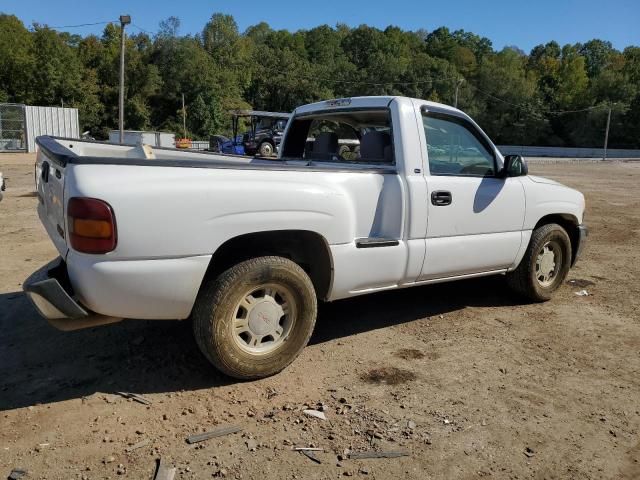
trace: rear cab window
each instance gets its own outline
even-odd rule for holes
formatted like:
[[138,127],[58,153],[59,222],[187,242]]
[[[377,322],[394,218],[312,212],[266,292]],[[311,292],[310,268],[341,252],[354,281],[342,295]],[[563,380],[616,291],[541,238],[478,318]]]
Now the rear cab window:
[[388,108],[377,108],[377,109],[320,111],[296,116],[291,121],[282,150],[282,160],[304,160],[308,162],[326,162],[334,164],[388,166],[395,165],[391,116]]

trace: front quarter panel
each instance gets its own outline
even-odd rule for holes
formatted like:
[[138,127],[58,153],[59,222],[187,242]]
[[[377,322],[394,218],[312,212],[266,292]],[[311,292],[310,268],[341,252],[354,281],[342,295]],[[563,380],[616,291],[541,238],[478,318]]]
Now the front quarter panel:
[[522,177],[526,198],[526,210],[524,226],[524,230],[532,230],[543,217],[551,215],[560,215],[569,216],[573,218],[577,224],[582,224],[585,206],[584,194],[576,190],[558,183],[553,182],[545,183],[537,182],[528,177]]

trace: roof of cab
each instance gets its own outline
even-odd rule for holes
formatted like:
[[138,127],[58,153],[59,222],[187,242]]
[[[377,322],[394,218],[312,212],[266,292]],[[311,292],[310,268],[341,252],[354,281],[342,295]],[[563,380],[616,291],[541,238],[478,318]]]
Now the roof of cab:
[[362,96],[358,97],[349,97],[327,100],[304,105],[296,108],[294,114],[310,113],[316,111],[333,110],[359,108],[377,108],[386,107],[394,100],[413,102],[414,101],[422,103],[440,110],[445,110],[464,115],[462,111],[445,104],[400,96]]

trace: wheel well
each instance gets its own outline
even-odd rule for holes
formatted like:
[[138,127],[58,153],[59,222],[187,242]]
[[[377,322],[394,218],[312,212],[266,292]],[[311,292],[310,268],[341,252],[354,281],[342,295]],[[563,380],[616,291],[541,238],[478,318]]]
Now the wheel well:
[[579,223],[575,216],[567,214],[552,214],[541,218],[534,227],[534,230],[544,225],[555,223],[561,226],[567,233],[571,241],[572,253],[572,265],[575,260],[575,257],[579,241],[579,231],[578,227]]
[[309,275],[319,299],[325,299],[328,295],[331,284],[333,268],[332,259],[326,238],[314,232],[301,230],[281,230],[277,231],[258,232],[247,234],[232,238],[221,245],[213,255],[206,273],[205,278],[216,277],[236,264],[249,259],[263,256],[274,255],[287,258],[298,264]]

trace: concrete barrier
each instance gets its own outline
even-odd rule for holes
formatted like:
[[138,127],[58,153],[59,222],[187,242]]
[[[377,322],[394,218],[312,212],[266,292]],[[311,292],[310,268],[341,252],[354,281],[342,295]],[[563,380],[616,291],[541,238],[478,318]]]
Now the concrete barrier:
[[[576,159],[582,159],[589,158],[602,159],[604,155],[604,149],[601,148],[557,147],[516,146],[498,146],[498,148],[503,155],[514,154],[518,154],[528,158],[547,157],[562,157]],[[612,159],[640,159],[640,150],[636,149],[607,149],[607,158]]]

